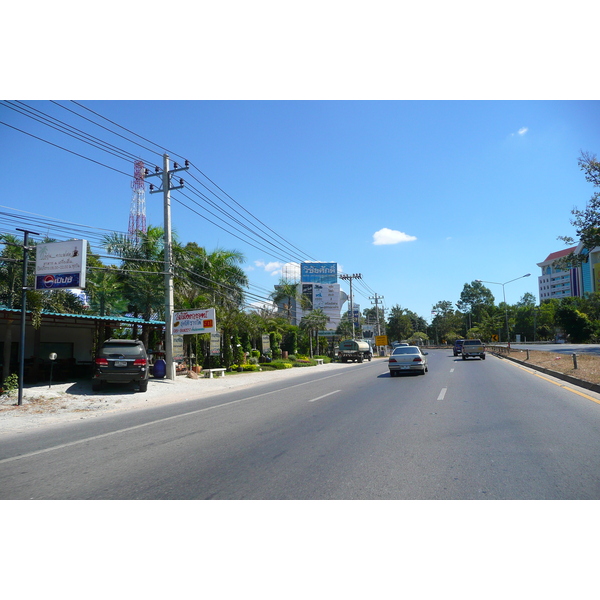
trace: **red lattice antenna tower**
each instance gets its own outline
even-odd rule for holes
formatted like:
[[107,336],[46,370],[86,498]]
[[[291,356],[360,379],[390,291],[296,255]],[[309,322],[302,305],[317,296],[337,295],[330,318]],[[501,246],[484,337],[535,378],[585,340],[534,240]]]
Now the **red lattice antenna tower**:
[[133,241],[138,242],[140,233],[146,233],[147,229],[146,222],[145,187],[144,175],[145,173],[143,161],[137,160],[134,164],[134,178],[131,184],[133,191],[130,210],[128,234]]

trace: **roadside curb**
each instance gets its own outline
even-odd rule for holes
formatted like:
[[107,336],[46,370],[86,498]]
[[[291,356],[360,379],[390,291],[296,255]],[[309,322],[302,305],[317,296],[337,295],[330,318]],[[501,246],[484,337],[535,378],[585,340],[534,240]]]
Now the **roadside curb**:
[[500,353],[492,352],[493,355],[499,358],[511,361],[524,366],[561,380],[569,383],[600,394],[600,385],[573,377],[569,375],[532,364],[526,362]]

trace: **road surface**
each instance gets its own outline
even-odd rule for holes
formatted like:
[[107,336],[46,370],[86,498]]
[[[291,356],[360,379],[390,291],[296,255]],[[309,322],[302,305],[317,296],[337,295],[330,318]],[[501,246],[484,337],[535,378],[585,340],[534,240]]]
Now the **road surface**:
[[428,373],[390,378],[384,358],[347,366],[329,374],[308,368],[306,375],[285,383],[267,384],[196,401],[9,436],[0,444],[0,499],[512,499],[600,499],[600,397],[493,356],[464,361],[447,350],[431,350]]

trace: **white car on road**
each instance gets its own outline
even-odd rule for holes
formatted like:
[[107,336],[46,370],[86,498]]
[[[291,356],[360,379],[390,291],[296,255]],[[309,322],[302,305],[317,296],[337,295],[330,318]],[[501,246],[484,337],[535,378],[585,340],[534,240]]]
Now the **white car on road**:
[[422,352],[418,346],[399,346],[393,349],[388,362],[390,376],[396,376],[402,372],[417,372],[424,375],[428,371],[427,352]]

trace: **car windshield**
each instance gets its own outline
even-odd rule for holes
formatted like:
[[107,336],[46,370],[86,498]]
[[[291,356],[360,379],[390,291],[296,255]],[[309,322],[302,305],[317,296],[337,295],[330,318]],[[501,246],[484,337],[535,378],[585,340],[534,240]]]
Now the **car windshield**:
[[393,355],[404,354],[418,354],[420,353],[418,348],[414,347],[406,346],[408,347],[398,347],[393,351]]

